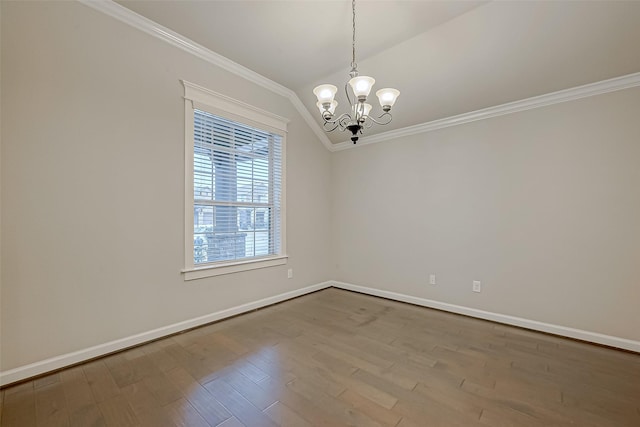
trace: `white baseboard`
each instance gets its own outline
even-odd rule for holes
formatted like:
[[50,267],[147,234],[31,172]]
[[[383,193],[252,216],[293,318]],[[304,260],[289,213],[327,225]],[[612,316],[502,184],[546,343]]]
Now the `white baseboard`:
[[62,368],[150,341],[196,327],[237,315],[323,289],[331,286],[333,282],[324,282],[234,307],[184,321],[120,339],[33,363],[5,371],[0,372],[0,387],[16,382]]
[[332,286],[337,288],[385,298],[393,300],[441,310],[496,322],[525,328],[571,338],[618,348],[640,353],[640,342],[623,338],[577,329],[527,319],[456,305],[398,293],[341,282],[333,281]]
[[337,288],[441,310],[553,334],[628,350],[640,353],[640,342],[623,338],[526,319],[427,299],[373,288],[335,281],[328,281],[209,314],[113,341],[51,358],[5,371],[0,371],[0,387],[62,368],[186,330],[267,306],[330,287]]

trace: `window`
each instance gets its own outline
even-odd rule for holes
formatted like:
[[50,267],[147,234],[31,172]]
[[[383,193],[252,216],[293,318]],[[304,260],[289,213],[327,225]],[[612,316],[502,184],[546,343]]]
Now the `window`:
[[186,82],[185,86],[186,114],[186,142],[185,146],[186,170],[185,271],[186,280],[282,264],[286,263],[284,229],[284,163],[286,120],[279,117]]

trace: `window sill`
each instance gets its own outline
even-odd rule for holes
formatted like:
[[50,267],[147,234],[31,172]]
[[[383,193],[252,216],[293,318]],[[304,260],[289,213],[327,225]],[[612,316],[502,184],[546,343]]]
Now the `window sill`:
[[212,265],[181,270],[184,275],[184,280],[186,281],[222,275],[263,268],[287,264],[288,255],[280,255],[267,258],[263,258],[236,262]]

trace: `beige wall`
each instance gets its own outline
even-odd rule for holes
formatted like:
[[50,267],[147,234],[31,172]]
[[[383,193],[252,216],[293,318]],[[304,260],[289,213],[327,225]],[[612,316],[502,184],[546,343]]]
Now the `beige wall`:
[[[1,370],[6,370],[171,324],[329,280],[330,155],[287,100],[76,2],[2,2],[2,163]],[[183,267],[184,167],[184,104],[182,78],[290,119],[287,152],[287,248],[290,256],[288,265],[184,283],[180,271]],[[294,268],[294,279],[287,280],[286,268]]]
[[[640,118],[640,88],[636,88],[468,124],[335,153],[333,159],[333,248],[336,280],[547,323],[640,341]],[[472,280],[482,280],[483,290],[480,294],[471,292]],[[429,273],[437,274],[437,286],[428,285]]]
[[[289,101],[80,4],[65,2],[1,2],[2,48],[1,160],[0,369],[4,371],[331,279],[639,341],[640,252],[640,88],[623,91],[330,154],[307,127]],[[181,78],[291,119],[287,151],[287,204],[288,265],[188,282],[182,281],[183,245],[183,92]],[[471,280],[483,280],[483,293],[471,293]],[[430,272],[437,274],[437,286],[427,285]],[[286,268],[295,268],[294,279],[286,279]]]

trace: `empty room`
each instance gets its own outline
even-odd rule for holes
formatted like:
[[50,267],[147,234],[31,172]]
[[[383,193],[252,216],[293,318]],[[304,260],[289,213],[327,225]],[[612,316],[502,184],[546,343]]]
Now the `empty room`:
[[541,426],[638,427],[640,421],[640,1],[157,0],[0,0],[0,426],[234,427],[383,426]]

